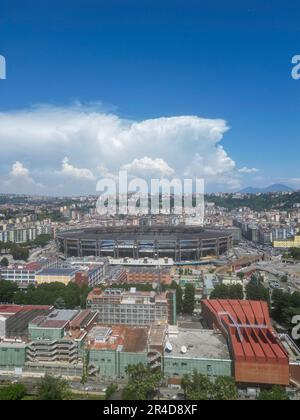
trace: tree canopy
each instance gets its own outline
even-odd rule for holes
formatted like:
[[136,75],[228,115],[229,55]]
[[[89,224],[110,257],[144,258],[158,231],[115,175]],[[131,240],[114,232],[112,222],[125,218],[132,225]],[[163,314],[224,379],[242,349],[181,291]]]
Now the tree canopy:
[[143,400],[152,399],[157,393],[160,382],[162,378],[161,372],[153,371],[150,367],[140,363],[136,365],[129,365],[126,369],[126,373],[128,376],[128,385],[124,388],[122,398],[125,400]]
[[69,400],[73,397],[68,384],[65,380],[48,375],[44,375],[46,376],[41,379],[37,389],[37,400]]
[[284,326],[288,328],[292,328],[292,320],[295,315],[300,315],[300,292],[294,292],[292,295],[279,289],[275,289],[272,294],[272,317],[278,322]]
[[195,371],[191,376],[185,375],[182,380],[182,387],[184,391],[187,400],[236,400],[238,397],[238,391],[234,379],[230,377],[218,377],[214,383],[207,377]]
[[195,306],[195,287],[191,284],[186,284],[184,292],[184,297],[182,307],[183,313],[192,315],[191,314],[193,313]]
[[238,299],[242,300],[244,298],[243,287],[239,284],[233,285],[229,285],[219,284],[221,285],[216,285],[210,296],[210,299]]
[[1,401],[6,400],[22,400],[22,398],[26,395],[27,391],[26,387],[22,384],[10,384],[12,385],[5,386],[0,388],[0,399]]
[[7,258],[5,257],[1,259],[0,264],[1,267],[7,267],[9,266],[9,262]]
[[266,301],[269,305],[270,301],[270,295],[269,290],[265,287],[264,286],[261,278],[260,277],[252,276],[251,280],[249,282],[246,287],[246,296],[248,300],[262,301]]
[[14,301],[14,297],[17,291],[18,291],[18,287],[16,283],[9,281],[4,280],[0,280],[0,302],[3,303],[13,303]]
[[80,286],[75,283],[69,283],[67,286],[62,283],[56,282],[54,283],[46,284],[42,284],[35,287],[32,285],[28,287],[26,292],[22,291],[16,292],[14,296],[14,303],[26,305],[53,305],[59,308],[73,309],[79,307],[85,308],[86,299],[90,289],[89,289],[87,285]]
[[269,390],[265,390],[261,391],[259,396],[259,400],[289,400],[289,398],[284,388],[280,386],[274,386]]

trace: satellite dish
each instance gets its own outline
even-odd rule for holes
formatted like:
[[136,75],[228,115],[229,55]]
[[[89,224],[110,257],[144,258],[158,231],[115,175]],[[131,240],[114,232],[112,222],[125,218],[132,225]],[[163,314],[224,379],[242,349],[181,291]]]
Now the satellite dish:
[[172,348],[172,344],[168,341],[169,342],[166,342],[165,350],[168,352],[172,352],[173,346]]
[[152,284],[152,289],[155,290],[157,289],[158,285],[158,283],[154,282]]
[[186,346],[182,346],[181,349],[181,353],[183,354],[187,353],[187,349]]

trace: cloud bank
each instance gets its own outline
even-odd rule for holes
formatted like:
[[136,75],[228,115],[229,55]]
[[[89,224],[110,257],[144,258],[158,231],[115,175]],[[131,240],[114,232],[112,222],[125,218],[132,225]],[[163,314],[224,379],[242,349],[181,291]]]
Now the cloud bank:
[[27,190],[16,191],[18,185],[14,185],[14,192],[39,193],[42,185],[43,193],[58,194],[94,193],[97,179],[102,176],[114,176],[121,169],[127,169],[129,173],[136,176],[151,177],[193,177],[204,178],[207,185],[214,186],[219,189],[230,189],[239,188],[241,175],[245,168],[238,172],[235,161],[230,157],[221,144],[224,135],[229,129],[227,122],[222,119],[209,119],[196,116],[184,116],[164,117],[139,121],[134,121],[122,118],[115,114],[102,112],[95,106],[85,106],[78,104],[70,107],[38,106],[29,109],[0,113],[0,137],[2,146],[1,161],[1,174],[0,188],[5,192],[14,184],[8,182],[17,174],[26,179]]

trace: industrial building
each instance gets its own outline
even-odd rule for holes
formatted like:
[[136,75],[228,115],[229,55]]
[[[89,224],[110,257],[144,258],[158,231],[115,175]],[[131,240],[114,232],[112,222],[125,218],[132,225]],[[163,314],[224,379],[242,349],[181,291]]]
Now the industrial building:
[[[7,306],[8,321],[18,319],[18,330],[20,330],[20,316],[22,323],[22,330],[27,331],[27,335],[23,334],[17,338],[4,338],[0,339],[0,371],[12,371],[17,368],[22,372],[42,374],[47,372],[54,374],[66,374],[69,376],[77,376],[81,377],[83,372],[84,346],[86,336],[96,323],[98,315],[97,312],[89,310],[44,310],[31,307],[23,307]],[[0,306],[1,317],[4,318],[5,308]]]
[[14,305],[2,305],[0,308],[0,339],[8,338],[13,339],[21,339],[25,340],[28,339],[28,326],[31,321],[38,316],[46,315],[50,313],[52,306],[46,306],[28,305],[24,306]]
[[131,288],[128,292],[122,289],[94,289],[89,295],[87,299],[87,306],[90,308],[99,312],[99,322],[106,324],[144,325],[159,324],[176,324],[176,291],[170,290],[166,292],[158,294],[154,292],[138,292],[135,288]]
[[234,363],[234,375],[237,383],[252,384],[268,384],[289,385],[289,359],[288,354],[273,330],[271,324],[267,302],[239,300],[202,300],[202,315],[204,320],[210,328],[221,331],[229,346],[232,359]]
[[149,331],[149,327],[140,327],[116,326],[108,327],[98,326],[93,328],[87,337],[86,344],[86,348],[89,354],[89,374],[111,379],[120,378],[127,376],[125,370],[128,365],[142,363],[147,364],[147,344]]
[[213,381],[219,376],[232,376],[232,372],[233,366],[226,340],[221,333],[217,334],[210,330],[197,329],[197,330],[173,328],[169,333],[163,361],[164,369],[164,374],[166,378],[181,378],[186,374],[193,374],[195,371],[208,377]]
[[79,230],[71,230],[57,234],[57,241],[61,252],[70,257],[74,256],[78,257],[91,256],[121,258],[127,257],[136,259],[145,257],[154,258],[162,258],[166,257],[171,258],[175,261],[199,260],[203,257],[212,255],[218,256],[227,252],[232,247],[232,233],[228,231],[205,229],[198,226],[157,226],[139,226],[105,227],[86,228]]
[[63,362],[73,364],[78,364],[79,350],[83,345],[83,341],[88,331],[96,321],[98,313],[88,310],[84,311],[72,310],[54,310],[47,316],[40,316],[34,319],[29,325],[29,336],[30,342],[27,348],[27,360],[31,362]]

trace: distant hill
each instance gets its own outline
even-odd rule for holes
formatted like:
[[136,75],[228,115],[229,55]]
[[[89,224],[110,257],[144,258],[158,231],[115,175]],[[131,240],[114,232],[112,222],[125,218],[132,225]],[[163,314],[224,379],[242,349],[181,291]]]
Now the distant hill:
[[291,188],[285,185],[281,184],[274,184],[265,188],[261,188],[251,187],[246,188],[240,191],[240,193],[247,194],[269,193],[284,192],[291,192],[295,191]]

